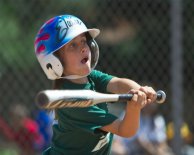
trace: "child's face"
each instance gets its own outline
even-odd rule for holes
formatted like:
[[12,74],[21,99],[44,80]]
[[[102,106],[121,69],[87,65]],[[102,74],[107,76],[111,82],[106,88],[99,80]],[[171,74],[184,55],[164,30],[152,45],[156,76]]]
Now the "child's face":
[[91,52],[89,47],[87,43],[87,40],[85,34],[81,34],[68,43],[63,47],[59,50],[59,55],[64,65],[64,74],[65,76],[70,75],[84,75],[88,74],[91,70]]

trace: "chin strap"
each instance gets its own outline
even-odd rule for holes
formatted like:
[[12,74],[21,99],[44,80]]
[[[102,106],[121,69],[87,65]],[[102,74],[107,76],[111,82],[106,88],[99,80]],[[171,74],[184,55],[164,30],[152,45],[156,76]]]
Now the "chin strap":
[[93,68],[92,68],[90,72],[87,74],[82,76],[80,75],[69,75],[62,77],[58,77],[58,79],[73,79],[71,80],[76,79],[80,79],[86,77],[92,72]]
[[73,79],[71,80],[76,79],[80,79],[89,75],[90,73],[89,74],[81,76],[79,75],[70,75],[62,77],[59,77],[59,79]]

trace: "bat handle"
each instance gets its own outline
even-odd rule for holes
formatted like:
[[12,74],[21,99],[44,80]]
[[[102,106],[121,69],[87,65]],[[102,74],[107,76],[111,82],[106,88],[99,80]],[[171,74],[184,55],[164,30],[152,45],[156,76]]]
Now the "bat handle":
[[[160,104],[164,102],[166,98],[166,95],[164,91],[160,90],[158,91],[157,92],[157,97],[156,102]],[[119,97],[118,101],[122,101],[120,102],[124,101],[123,102],[131,100],[133,96],[133,94],[120,94]]]

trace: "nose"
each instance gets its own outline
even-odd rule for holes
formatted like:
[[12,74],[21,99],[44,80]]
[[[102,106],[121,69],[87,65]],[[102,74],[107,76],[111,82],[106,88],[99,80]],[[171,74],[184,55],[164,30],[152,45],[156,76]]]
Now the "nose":
[[82,46],[81,49],[81,53],[84,53],[88,51],[88,46],[84,45],[86,46]]
[[86,48],[82,48],[81,51],[81,53],[84,53],[88,50]]

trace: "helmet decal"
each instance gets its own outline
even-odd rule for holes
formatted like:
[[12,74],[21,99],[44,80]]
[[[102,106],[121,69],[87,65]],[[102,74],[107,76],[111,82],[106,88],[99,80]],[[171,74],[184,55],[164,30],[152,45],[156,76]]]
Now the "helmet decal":
[[[53,22],[54,18],[52,18],[46,22],[45,23],[40,29],[38,32],[37,36],[35,40],[35,47],[36,47],[38,43],[39,45],[39,42],[46,40],[48,40],[50,36],[48,33],[44,34],[41,36],[41,34],[42,34],[44,30],[44,26]],[[46,48],[44,44],[40,44],[37,48],[36,54],[39,54],[45,50]]]
[[[50,36],[49,34],[44,34],[43,36],[39,36],[35,41],[35,45],[38,44],[39,44],[39,42],[46,40],[47,40],[51,37]],[[39,54],[45,50],[46,48],[44,44],[40,44],[37,48],[36,54]]]
[[61,42],[65,37],[66,36],[68,27],[65,20],[63,18],[59,18],[57,23],[56,26],[57,34],[56,38],[57,36],[57,41]]

